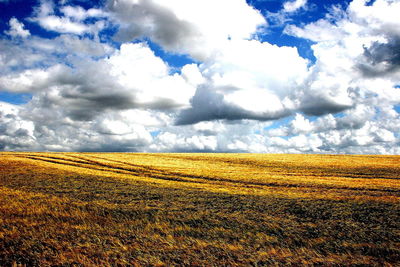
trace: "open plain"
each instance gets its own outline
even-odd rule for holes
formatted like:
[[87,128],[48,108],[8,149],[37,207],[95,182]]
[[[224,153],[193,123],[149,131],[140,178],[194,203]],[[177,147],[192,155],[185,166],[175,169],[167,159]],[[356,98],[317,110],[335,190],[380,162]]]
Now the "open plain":
[[348,265],[400,266],[400,156],[392,156],[217,154],[151,154],[129,153],[10,153],[0,153],[0,266],[23,264],[30,266],[190,266],[201,266]]

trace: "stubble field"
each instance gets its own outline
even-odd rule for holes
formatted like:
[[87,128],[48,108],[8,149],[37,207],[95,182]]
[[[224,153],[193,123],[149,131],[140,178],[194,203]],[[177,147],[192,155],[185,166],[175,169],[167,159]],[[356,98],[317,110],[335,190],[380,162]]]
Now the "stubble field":
[[400,156],[286,155],[234,154],[148,154],[96,153],[0,153],[0,266],[24,265],[29,266],[249,266],[347,265],[400,266]]

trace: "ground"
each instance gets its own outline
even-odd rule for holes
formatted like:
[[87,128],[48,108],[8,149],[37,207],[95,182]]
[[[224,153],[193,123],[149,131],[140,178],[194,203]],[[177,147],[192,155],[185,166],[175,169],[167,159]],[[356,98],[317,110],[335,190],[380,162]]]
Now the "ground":
[[351,265],[400,266],[400,156],[291,155],[231,154],[149,154],[127,153],[0,153],[0,266],[23,264],[30,266],[183,266],[198,266]]

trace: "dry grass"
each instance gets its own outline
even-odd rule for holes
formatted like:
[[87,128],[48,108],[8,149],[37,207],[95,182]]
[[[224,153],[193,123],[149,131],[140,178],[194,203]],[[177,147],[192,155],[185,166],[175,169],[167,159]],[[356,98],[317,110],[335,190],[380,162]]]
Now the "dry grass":
[[400,157],[390,156],[272,155],[238,154],[127,154],[79,153],[0,153],[0,266],[24,265],[29,266],[164,266],[183,265],[198,266],[351,265],[400,266]]

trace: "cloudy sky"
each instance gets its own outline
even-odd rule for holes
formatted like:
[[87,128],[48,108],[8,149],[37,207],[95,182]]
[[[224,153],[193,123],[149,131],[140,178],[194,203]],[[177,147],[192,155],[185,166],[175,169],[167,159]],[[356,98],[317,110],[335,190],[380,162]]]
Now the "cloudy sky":
[[400,0],[351,1],[325,0],[152,0],[106,0],[102,1],[64,0],[0,0],[0,151],[103,151],[313,153],[400,154]]

